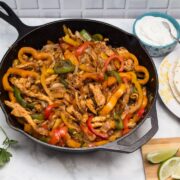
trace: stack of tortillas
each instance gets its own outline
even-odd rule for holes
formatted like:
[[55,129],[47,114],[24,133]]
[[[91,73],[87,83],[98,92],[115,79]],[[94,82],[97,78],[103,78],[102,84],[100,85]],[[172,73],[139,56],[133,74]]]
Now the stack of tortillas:
[[178,102],[180,103],[180,58],[178,58],[173,64],[169,70],[168,73],[168,78],[170,87],[173,94],[177,101]]

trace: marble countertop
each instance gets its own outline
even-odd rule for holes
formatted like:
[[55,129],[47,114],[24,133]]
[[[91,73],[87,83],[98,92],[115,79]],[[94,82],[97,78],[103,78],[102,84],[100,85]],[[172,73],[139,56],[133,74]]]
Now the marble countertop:
[[[121,179],[132,180],[132,179],[139,180],[145,180],[143,169],[143,167],[140,150],[130,154],[126,154],[110,152],[97,152],[85,154],[70,154],[53,151],[45,148],[33,142],[21,134],[9,128],[5,120],[2,110],[0,108],[0,124],[6,131],[10,137],[19,141],[18,146],[10,150],[12,152],[13,156],[10,162],[4,167],[0,169],[0,180],[57,180],[61,179],[70,180],[117,180]],[[159,129],[155,137],[175,137],[180,136],[179,125],[180,127],[180,120],[168,111],[162,103],[158,96],[157,105],[157,109],[159,124]],[[1,59],[9,47],[16,39],[18,34],[14,28],[0,19],[0,59]],[[129,32],[131,32],[134,20],[130,19],[97,19],[114,25],[115,25]],[[56,20],[58,19],[22,19],[23,22],[29,25],[37,25]],[[158,68],[162,58],[153,58],[157,68]],[[0,140],[2,140],[2,134],[0,134]]]

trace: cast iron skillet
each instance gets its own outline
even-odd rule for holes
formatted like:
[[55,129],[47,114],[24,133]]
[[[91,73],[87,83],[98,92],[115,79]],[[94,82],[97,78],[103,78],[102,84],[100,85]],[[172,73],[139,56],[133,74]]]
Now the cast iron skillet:
[[[158,129],[158,123],[155,103],[157,96],[158,84],[157,77],[157,73],[154,64],[152,60],[149,56],[147,52],[142,46],[139,41],[136,37],[114,26],[105,23],[92,20],[78,19],[71,19],[61,20],[50,23],[44,25],[33,27],[23,24],[20,20],[6,3],[0,1],[0,6],[6,11],[7,15],[0,10],[0,17],[9,23],[17,29],[19,36],[15,43],[11,46],[3,58],[0,65],[0,104],[5,115],[7,122],[11,128],[15,130],[20,132],[34,141],[47,147],[57,150],[67,152],[87,152],[101,150],[113,151],[130,153],[134,151],[140,147],[149,140],[151,139]],[[122,46],[126,48],[138,57],[140,63],[148,69],[150,73],[150,80],[148,84],[147,84],[149,91],[152,95],[153,99],[149,104],[147,113],[141,122],[128,134],[111,143],[106,144],[102,146],[97,147],[85,148],[73,148],[61,147],[50,145],[39,140],[24,132],[20,124],[16,121],[14,117],[10,115],[10,109],[4,104],[4,100],[8,99],[8,93],[3,89],[2,84],[2,78],[4,74],[11,65],[13,60],[17,57],[18,50],[24,46],[30,46],[39,49],[46,44],[47,40],[51,40],[55,42],[63,35],[63,31],[62,26],[63,24],[67,25],[73,31],[77,30],[86,29],[92,34],[99,33],[110,39],[110,44],[114,47],[118,47]],[[135,134],[144,122],[149,120],[151,121],[151,128],[142,138],[136,138],[133,142],[132,140],[135,136]]]

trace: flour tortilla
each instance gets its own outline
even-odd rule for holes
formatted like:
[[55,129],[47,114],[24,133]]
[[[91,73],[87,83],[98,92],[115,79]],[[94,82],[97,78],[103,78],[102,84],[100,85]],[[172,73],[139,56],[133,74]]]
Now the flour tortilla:
[[179,97],[180,95],[180,58],[179,58],[176,65],[174,75],[174,83],[177,93],[178,91]]
[[[169,83],[172,93],[178,102],[180,103],[180,94],[177,90],[174,81],[175,83],[175,69],[177,66],[178,63],[180,66],[180,60],[177,61],[175,61],[170,68],[168,72],[168,77]],[[177,72],[176,74],[176,79],[177,77]]]

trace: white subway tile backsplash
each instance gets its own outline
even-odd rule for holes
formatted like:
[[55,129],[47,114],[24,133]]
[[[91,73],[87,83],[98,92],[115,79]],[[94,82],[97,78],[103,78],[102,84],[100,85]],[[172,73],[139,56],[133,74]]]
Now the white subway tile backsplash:
[[175,9],[179,8],[179,15],[180,13],[180,0],[171,0],[170,4],[170,8]]
[[17,8],[16,1],[14,0],[1,0],[4,2],[8,4],[12,9],[16,9]]
[[37,9],[38,7],[38,0],[17,0],[18,2],[19,8],[22,9]]
[[103,7],[103,0],[84,0],[85,8],[88,9],[102,9]]
[[125,2],[127,1],[123,0],[104,0],[105,5],[107,9],[120,9],[125,8]]
[[128,0],[128,8],[133,9],[145,9],[147,6],[147,0]]
[[36,10],[34,9],[29,9],[23,10],[25,9],[21,10],[18,12],[18,13],[20,17],[40,17],[40,12],[37,8]]
[[81,11],[73,10],[68,10],[66,11],[62,11],[61,16],[67,18],[81,18],[82,16],[82,15]]
[[72,2],[72,0],[64,0],[63,2],[65,10],[66,9],[80,9],[81,7],[81,0],[75,0],[75,3]]
[[97,18],[105,17],[112,18],[135,18],[143,13],[151,11],[158,11],[162,12],[167,13],[177,18],[180,18],[180,0],[0,0],[5,2],[12,8],[13,8],[20,17],[49,17],[82,18]]
[[124,18],[125,14],[125,10],[119,9],[115,9],[111,10],[107,9],[109,10],[104,11],[103,17],[108,18]]
[[168,6],[168,0],[148,0],[148,4],[149,8],[156,8],[154,9],[159,8],[167,8]]
[[126,14],[126,17],[131,18],[133,18],[141,15],[142,14],[147,12],[147,10],[143,10],[137,9],[139,10],[128,10]]
[[86,18],[96,18],[97,17],[98,18],[103,17],[103,11],[101,10],[87,10],[83,12],[83,17]]
[[39,0],[39,4],[40,8],[45,9],[56,9],[60,8],[60,5],[59,0]]
[[177,10],[178,9],[173,9],[172,11],[172,9],[168,11],[168,14],[174,17],[175,18],[176,18],[180,19],[180,10],[179,9]]

